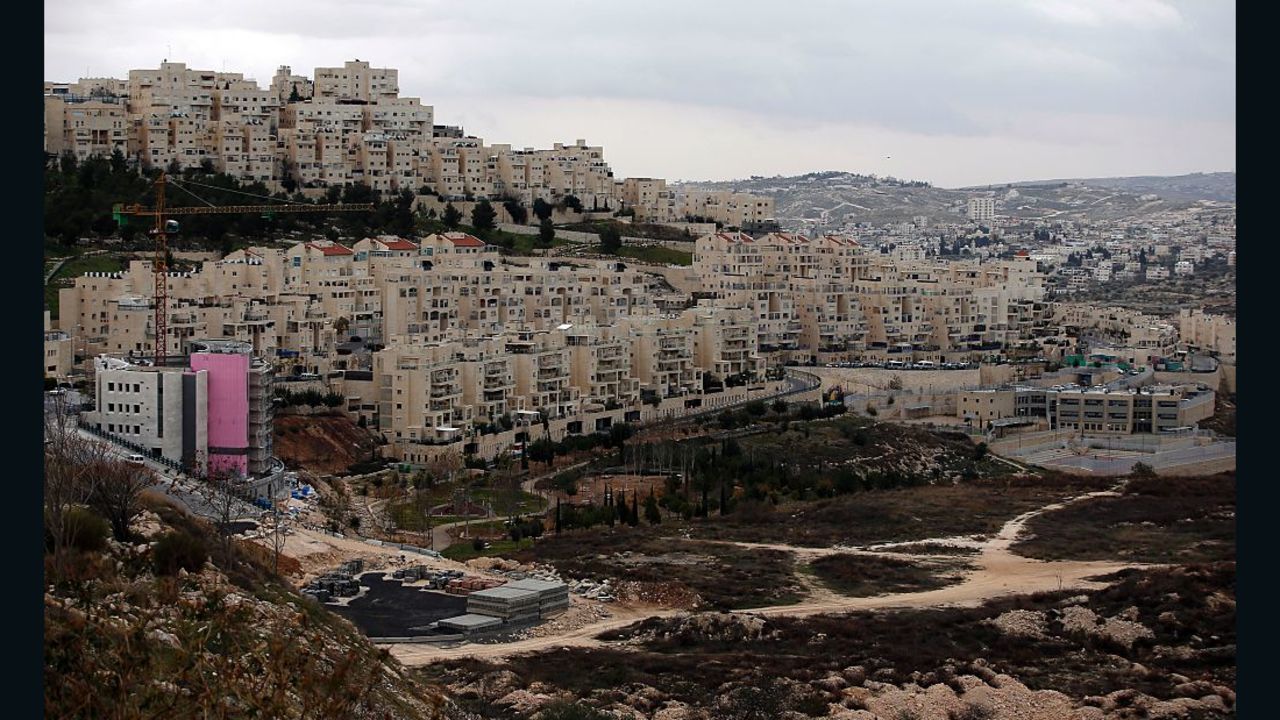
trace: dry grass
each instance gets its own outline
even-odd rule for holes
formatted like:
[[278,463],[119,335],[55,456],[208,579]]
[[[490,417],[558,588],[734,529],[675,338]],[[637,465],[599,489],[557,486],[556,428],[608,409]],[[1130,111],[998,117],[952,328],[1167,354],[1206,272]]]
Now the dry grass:
[[1146,562],[1203,562],[1235,559],[1235,479],[1233,473],[1206,477],[1161,477],[1132,480],[1121,496],[1092,499],[1035,517],[1028,524],[1026,538],[1013,546],[1014,553],[1039,559],[1111,560],[1118,559]]

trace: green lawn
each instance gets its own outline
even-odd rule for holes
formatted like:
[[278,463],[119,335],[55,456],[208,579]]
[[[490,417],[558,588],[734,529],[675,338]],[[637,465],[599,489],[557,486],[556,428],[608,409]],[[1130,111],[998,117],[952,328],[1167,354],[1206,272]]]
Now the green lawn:
[[86,272],[114,272],[125,268],[128,262],[116,255],[104,254],[102,255],[81,255],[67,261],[50,280],[44,289],[45,299],[45,306],[50,310],[52,318],[58,318],[58,290],[64,287],[68,287],[72,283],[60,284],[59,280],[68,280],[72,281]]
[[521,540],[518,545],[509,539],[489,540],[489,547],[480,551],[476,550],[471,540],[458,540],[442,551],[442,555],[449,559],[461,562],[478,557],[508,555],[522,549],[527,549],[533,545],[533,540]]
[[[688,266],[692,264],[692,253],[661,246],[629,246],[625,245],[619,249],[617,255],[622,258],[629,258],[651,263]],[[588,252],[604,254],[600,246],[593,246]]]

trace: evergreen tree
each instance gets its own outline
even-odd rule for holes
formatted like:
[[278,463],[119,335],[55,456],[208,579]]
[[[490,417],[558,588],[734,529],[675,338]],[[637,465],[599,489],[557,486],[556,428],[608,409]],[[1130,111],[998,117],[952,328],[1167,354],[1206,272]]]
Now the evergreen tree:
[[636,490],[633,490],[633,495],[629,510],[628,523],[631,527],[636,527],[639,523],[639,507],[638,494]]
[[538,247],[545,249],[553,246],[555,238],[555,230],[551,220],[547,218],[540,221],[537,242]]
[[599,235],[602,253],[617,255],[622,246],[622,242],[621,235],[618,229],[613,225],[609,225],[602,229]]
[[496,218],[496,212],[490,203],[487,199],[483,199],[474,206],[471,214],[472,226],[478,233],[486,233],[496,228],[495,220]]
[[462,213],[455,208],[451,203],[447,203],[443,215],[442,219],[447,228],[451,230],[457,229],[462,218]]
[[661,515],[655,495],[651,487],[650,493],[645,502],[645,519],[651,526],[660,524],[661,520]]
[[540,197],[534,200],[532,209],[535,216],[541,220],[549,220],[555,208]]

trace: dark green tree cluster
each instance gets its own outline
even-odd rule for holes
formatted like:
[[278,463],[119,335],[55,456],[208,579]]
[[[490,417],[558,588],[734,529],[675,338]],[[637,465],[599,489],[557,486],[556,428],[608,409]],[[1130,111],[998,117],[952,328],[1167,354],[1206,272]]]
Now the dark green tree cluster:
[[[408,190],[385,197],[362,183],[329,188],[324,198],[314,202],[299,193],[272,192],[261,182],[246,183],[215,170],[211,161],[196,168],[170,168],[172,178],[185,186],[170,188],[165,197],[169,207],[246,205],[269,205],[279,201],[297,204],[374,203],[374,211],[330,213],[253,213],[188,216],[180,218],[178,241],[189,241],[226,252],[232,248],[231,235],[252,243],[293,232],[313,235],[360,237],[380,234],[407,235],[414,233],[413,192]],[[123,227],[118,226],[111,211],[116,203],[154,205],[153,182],[159,171],[138,172],[118,151],[110,157],[93,157],[81,163],[68,153],[45,169],[45,234],[71,246],[80,237],[102,238],[116,236],[127,242],[144,239],[149,219],[128,216]]]

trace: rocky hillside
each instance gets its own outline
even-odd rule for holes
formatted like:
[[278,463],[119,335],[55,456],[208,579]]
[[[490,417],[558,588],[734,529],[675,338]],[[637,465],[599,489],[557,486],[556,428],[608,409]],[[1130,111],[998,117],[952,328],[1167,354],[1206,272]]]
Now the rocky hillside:
[[322,475],[344,472],[353,464],[368,459],[371,451],[377,444],[374,434],[354,423],[346,415],[278,415],[274,422],[274,445],[276,454],[291,468],[305,470]]
[[1057,592],[998,600],[977,608],[948,608],[826,616],[805,619],[705,614],[650,620],[603,636],[622,645],[595,649],[564,648],[512,658],[500,665],[474,659],[437,663],[419,672],[444,683],[463,705],[488,717],[642,718],[656,720],[720,720],[726,718],[839,718],[853,720],[1117,720],[1133,718],[1226,718],[1235,716],[1235,639],[1234,562],[1128,573],[1110,588],[1084,593]]
[[346,621],[303,598],[268,571],[263,551],[214,536],[208,528],[157,497],[144,497],[145,507],[133,520],[125,543],[109,537],[106,525],[87,510],[77,510],[72,543],[58,556],[46,555],[48,584],[45,595],[45,714],[49,717],[105,717],[436,718],[465,717],[442,694],[411,679],[386,652],[377,650]]

